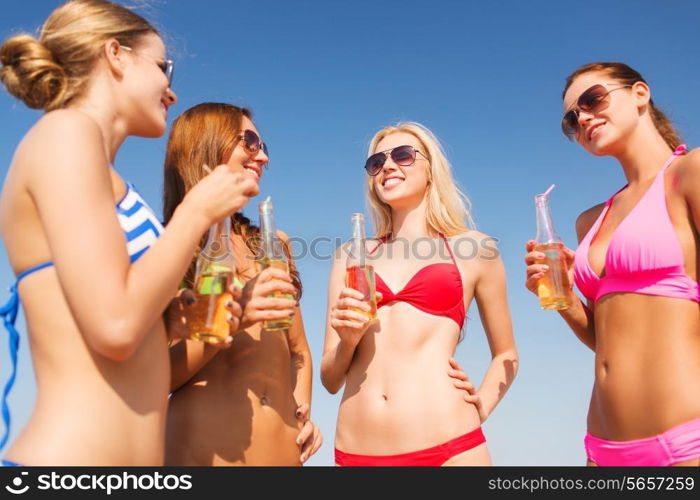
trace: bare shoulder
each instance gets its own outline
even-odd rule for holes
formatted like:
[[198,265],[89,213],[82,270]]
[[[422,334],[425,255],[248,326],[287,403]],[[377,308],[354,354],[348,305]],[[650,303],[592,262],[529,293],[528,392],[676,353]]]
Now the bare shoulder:
[[449,237],[448,239],[456,260],[462,262],[468,261],[473,262],[482,262],[486,263],[500,260],[500,253],[498,247],[498,239],[494,237],[477,230],[471,230]]
[[[62,109],[46,113],[34,126],[28,134],[37,135],[44,137],[52,137],[56,136],[66,140],[73,140],[82,138],[93,139],[97,137],[101,138],[101,132],[97,123],[89,116],[79,111],[70,109]],[[76,137],[74,134],[83,134]]]
[[600,215],[605,206],[605,203],[601,203],[584,211],[577,217],[576,224],[576,231],[579,244],[580,243]]
[[52,166],[61,167],[59,160],[68,157],[79,159],[78,157],[93,160],[97,158],[107,161],[102,145],[102,133],[97,123],[91,118],[85,114],[75,110],[64,109],[52,111],[46,114],[30,129],[20,144],[17,151],[17,158],[32,165],[38,163],[44,169],[46,162],[51,162]]
[[677,183],[678,188],[683,194],[687,194],[697,196],[700,185],[700,148],[696,148],[683,156],[678,160]]

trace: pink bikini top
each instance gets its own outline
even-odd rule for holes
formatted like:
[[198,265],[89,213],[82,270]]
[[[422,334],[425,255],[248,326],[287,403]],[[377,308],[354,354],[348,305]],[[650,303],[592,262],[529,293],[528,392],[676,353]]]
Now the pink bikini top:
[[[465,321],[466,313],[464,302],[464,294],[461,277],[454,255],[445,236],[441,234],[441,238],[444,242],[452,259],[452,263],[436,263],[425,266],[415,273],[403,289],[395,293],[387,285],[377,272],[375,272],[376,290],[382,293],[382,300],[377,304],[378,308],[390,303],[398,301],[405,302],[422,311],[432,315],[448,317],[455,321],[461,330]],[[371,253],[374,253],[385,240],[383,238]]]
[[574,264],[575,283],[584,296],[595,302],[606,294],[624,292],[684,299],[700,302],[700,288],[697,282],[685,274],[683,253],[667,209],[664,184],[664,172],[674,159],[686,151],[686,145],[680,145],[662,167],[648,190],[614,231],[605,256],[604,277],[598,277],[590,266],[588,255],[591,243],[597,234],[615,196],[628,186],[623,187],[610,198],[599,216],[576,250]]

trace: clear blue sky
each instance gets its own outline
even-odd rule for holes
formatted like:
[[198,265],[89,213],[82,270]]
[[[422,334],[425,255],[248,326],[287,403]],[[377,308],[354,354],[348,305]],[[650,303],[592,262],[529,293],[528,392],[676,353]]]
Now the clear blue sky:
[[[369,139],[379,128],[402,119],[422,122],[440,137],[454,166],[456,178],[472,199],[478,229],[498,238],[508,276],[508,294],[522,364],[514,385],[484,427],[495,465],[583,465],[583,436],[593,373],[593,355],[569,331],[557,313],[541,311],[536,298],[524,289],[523,243],[535,233],[533,196],[556,182],[551,201],[557,230],[569,246],[575,246],[574,221],[580,211],[606,199],[625,182],[613,160],[594,158],[564,139],[559,129],[562,84],[567,74],[581,64],[598,60],[623,60],[641,72],[650,84],[656,103],[670,115],[691,148],[699,143],[700,123],[691,123],[700,108],[700,30],[700,4],[690,1],[591,1],[575,4],[557,1],[375,1],[331,2],[322,0],[234,2],[220,0],[152,1],[141,12],[164,29],[176,65],[174,85],[180,103],[171,110],[171,120],[188,107],[204,101],[224,101],[253,108],[258,127],[271,150],[271,168],[261,182],[261,196],[244,211],[257,220],[257,201],[272,194],[280,227],[293,237],[349,237],[351,213],[364,210],[362,168]],[[332,465],[334,430],[340,395],[329,396],[319,381],[329,261],[308,257],[298,261],[304,285],[303,314],[314,361],[313,417],[325,434],[325,444],[309,464]],[[121,148],[116,165],[121,174],[139,187],[148,201],[160,209],[165,139],[131,139]],[[18,141],[39,115],[0,90],[0,173],[3,179]],[[475,381],[481,381],[490,357],[475,305],[470,311],[465,340],[458,346],[457,357]],[[35,30],[60,1],[34,0],[4,6],[0,32],[2,39],[19,30]],[[20,371],[11,402],[17,432],[30,415],[35,393],[23,318],[19,318],[23,336]],[[0,257],[0,284],[9,285],[13,278],[4,251]],[[5,342],[0,345],[0,375],[3,385],[10,370]],[[46,151],[46,168],[51,168],[51,151]]]

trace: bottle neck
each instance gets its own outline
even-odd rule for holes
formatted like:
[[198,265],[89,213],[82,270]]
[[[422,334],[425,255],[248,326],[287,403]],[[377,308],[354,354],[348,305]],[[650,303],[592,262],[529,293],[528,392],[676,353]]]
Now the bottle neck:
[[211,247],[214,243],[223,244],[227,247],[229,246],[231,227],[231,221],[229,217],[228,217],[210,226],[207,240],[206,247]]
[[219,272],[223,270],[233,271],[235,268],[235,258],[230,244],[231,221],[228,217],[223,220],[211,225],[210,227],[207,242],[197,258],[196,269],[196,275],[198,276],[203,273],[214,272]]
[[264,238],[265,237],[274,236],[276,232],[276,227],[275,222],[274,215],[272,211],[260,211],[260,231]]
[[287,256],[282,247],[282,243],[277,234],[274,213],[270,204],[266,203],[260,208],[260,229],[262,241],[262,257],[277,260],[287,260]]
[[352,218],[352,238],[356,240],[365,240],[366,237],[365,234],[364,220],[360,218]]
[[365,240],[366,239],[365,235],[364,218],[361,216],[352,216],[352,238],[350,242],[348,258],[346,264],[348,268],[356,265],[363,266],[366,264]]
[[535,200],[537,231],[536,240],[538,243],[557,242],[561,241],[555,230],[553,221],[550,213],[548,200],[544,197],[538,195]]

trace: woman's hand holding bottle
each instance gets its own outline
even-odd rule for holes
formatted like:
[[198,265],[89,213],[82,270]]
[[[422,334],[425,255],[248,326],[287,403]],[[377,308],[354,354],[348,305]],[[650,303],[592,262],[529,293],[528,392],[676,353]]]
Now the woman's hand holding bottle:
[[[524,258],[526,266],[526,280],[525,285],[527,289],[538,296],[538,288],[539,280],[549,271],[548,267],[545,263],[546,257],[544,253],[535,250],[537,243],[535,240],[529,240],[526,244],[526,254]],[[567,270],[569,290],[572,290],[574,279],[574,251],[566,247],[562,247],[562,253],[565,259]]]
[[[354,347],[358,345],[370,324],[375,320],[368,315],[372,310],[371,304],[367,302],[363,293],[352,288],[346,287],[342,289],[338,299],[331,310],[331,325],[338,334],[342,341]],[[381,301],[382,296],[380,292],[376,292],[376,298],[377,302]]]
[[278,268],[268,267],[245,284],[242,294],[241,303],[243,311],[241,319],[240,328],[245,329],[258,322],[263,321],[287,319],[293,317],[297,303],[294,299],[286,298],[282,296],[274,297],[275,292],[280,295],[296,296],[297,292],[288,273]]
[[[179,290],[176,296],[170,303],[165,313],[166,327],[169,345],[181,340],[189,338],[193,321],[193,315],[195,311],[194,305],[196,301],[196,296],[193,290],[188,288],[184,288]],[[228,322],[230,326],[230,331],[233,332],[239,331],[243,309],[240,300],[243,290],[231,284],[229,291],[231,295],[231,299],[225,305],[228,312]],[[224,342],[217,344],[211,344],[220,347],[229,347],[234,338],[230,335]]]

